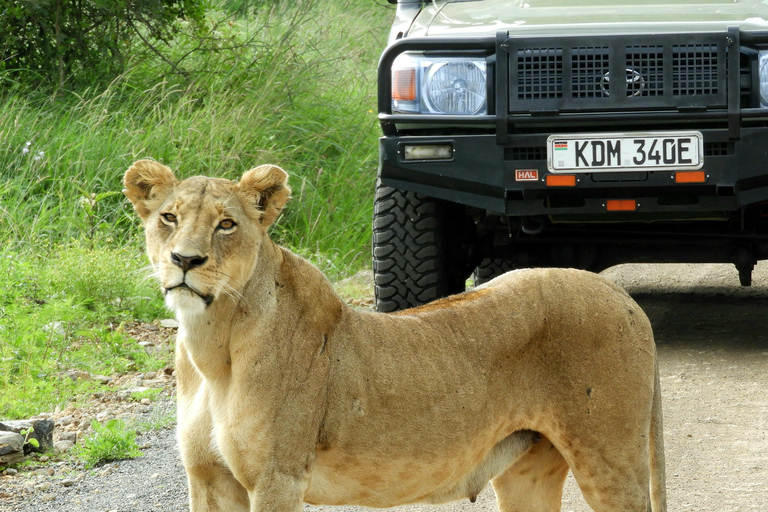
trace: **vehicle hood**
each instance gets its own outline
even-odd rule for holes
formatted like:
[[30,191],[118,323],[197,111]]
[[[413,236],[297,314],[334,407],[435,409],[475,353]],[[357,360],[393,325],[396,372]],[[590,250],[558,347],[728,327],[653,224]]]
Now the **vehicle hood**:
[[743,30],[768,30],[768,1],[749,0],[728,2],[723,0],[593,0],[436,0],[418,15],[407,35],[445,37],[468,36],[490,36],[501,30],[534,35],[556,34],[561,35],[598,35],[644,33],[701,32],[722,31],[737,24]]

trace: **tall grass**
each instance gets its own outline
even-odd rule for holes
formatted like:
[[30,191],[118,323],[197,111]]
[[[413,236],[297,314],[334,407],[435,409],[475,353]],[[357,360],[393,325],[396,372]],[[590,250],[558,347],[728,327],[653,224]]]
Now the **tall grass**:
[[[234,17],[214,9],[208,14],[212,32],[205,37],[186,31],[162,48],[164,58],[137,46],[128,71],[110,84],[83,91],[21,92],[0,78],[0,272],[6,277],[0,284],[0,417],[19,416],[44,409],[89,386],[54,378],[62,370],[80,368],[103,373],[155,367],[163,363],[145,355],[114,326],[131,318],[149,320],[165,315],[155,282],[144,280],[141,226],[120,191],[123,171],[136,159],[151,157],[173,168],[179,178],[200,174],[236,179],[246,170],[264,163],[278,164],[289,172],[294,197],[272,232],[274,239],[317,262],[334,279],[356,271],[370,261],[370,229],[379,131],[375,111],[376,62],[383,47],[392,12],[382,4],[357,0],[299,0],[250,11],[247,17]],[[56,334],[55,325],[64,325],[65,334]]]
[[[176,76],[163,60],[136,61],[130,71],[102,90],[33,97],[10,94],[0,99],[0,236],[12,245],[42,244],[94,235],[93,222],[105,225],[101,233],[121,242],[136,237],[138,226],[121,195],[104,198],[96,220],[84,214],[81,198],[107,191],[120,191],[122,173],[137,158],[152,157],[174,168],[179,176],[206,174],[236,179],[243,171],[266,162],[283,166],[290,174],[295,196],[274,234],[283,243],[309,253],[331,254],[346,267],[362,264],[368,257],[372,194],[376,167],[375,66],[383,44],[390,11],[373,2],[318,0],[258,11],[249,18],[226,19],[226,14],[211,12],[211,20],[224,30],[219,45],[188,57],[200,62],[181,61],[195,72]],[[173,52],[184,55],[197,40],[181,34]]]

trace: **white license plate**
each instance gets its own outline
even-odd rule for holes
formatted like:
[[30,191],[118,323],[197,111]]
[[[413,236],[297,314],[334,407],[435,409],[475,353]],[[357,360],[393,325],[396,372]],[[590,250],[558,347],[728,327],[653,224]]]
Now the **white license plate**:
[[614,133],[553,135],[547,138],[548,170],[553,173],[562,172],[575,173],[579,172],[677,170],[695,170],[703,167],[703,138],[700,132],[649,132],[644,133]]

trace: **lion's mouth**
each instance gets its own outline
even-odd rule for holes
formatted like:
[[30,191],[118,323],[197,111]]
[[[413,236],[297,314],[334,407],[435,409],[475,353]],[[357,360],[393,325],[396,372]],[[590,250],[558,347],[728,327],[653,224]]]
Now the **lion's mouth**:
[[173,290],[180,289],[185,289],[199,296],[204,302],[206,307],[210,305],[214,301],[214,296],[210,294],[206,294],[202,293],[186,284],[187,283],[183,282],[177,285],[167,288],[165,288],[164,293],[166,295]]

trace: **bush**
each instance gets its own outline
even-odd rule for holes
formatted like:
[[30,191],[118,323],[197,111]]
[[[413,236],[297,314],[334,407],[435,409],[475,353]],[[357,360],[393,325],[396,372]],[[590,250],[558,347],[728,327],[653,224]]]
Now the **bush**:
[[126,51],[130,49],[132,40],[138,39],[145,45],[168,39],[178,28],[180,20],[203,21],[206,0],[96,0],[88,1],[66,0],[0,0],[0,70],[8,71],[8,78],[22,82],[27,86],[54,85],[61,87],[67,82],[70,88],[102,79],[110,80],[124,71]]

